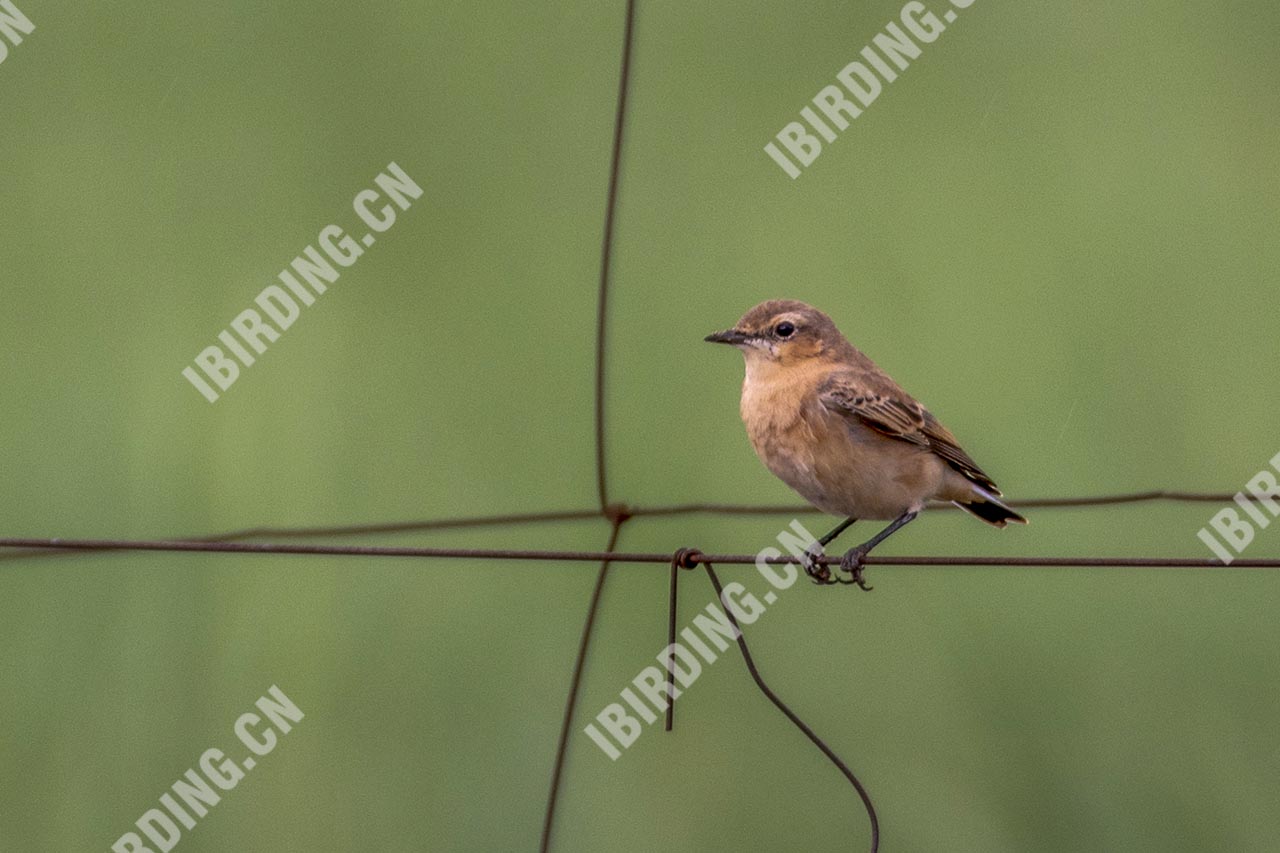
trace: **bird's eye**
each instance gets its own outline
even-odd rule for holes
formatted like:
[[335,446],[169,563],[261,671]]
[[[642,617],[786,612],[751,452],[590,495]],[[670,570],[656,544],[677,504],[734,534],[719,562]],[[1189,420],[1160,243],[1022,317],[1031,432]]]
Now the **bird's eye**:
[[791,336],[795,331],[795,326],[790,322],[785,322],[785,321],[775,326],[775,333],[778,337],[787,338]]

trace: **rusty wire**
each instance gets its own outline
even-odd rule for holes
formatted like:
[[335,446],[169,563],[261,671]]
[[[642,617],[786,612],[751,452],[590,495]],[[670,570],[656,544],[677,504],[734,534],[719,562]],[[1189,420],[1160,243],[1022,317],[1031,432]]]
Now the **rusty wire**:
[[[142,551],[371,557],[434,558],[473,560],[657,564],[669,565],[672,554],[655,552],[495,549],[445,548],[205,541],[0,537],[0,548],[49,549],[72,552]],[[885,556],[869,554],[864,561],[867,566],[1123,568],[1175,568],[1200,569],[1280,568],[1280,559],[1237,558],[1228,566],[1213,558],[1139,557],[1044,557],[983,555]],[[699,561],[732,565],[800,563],[800,559],[790,555],[770,556],[747,554],[708,554],[697,557]],[[815,561],[821,565],[837,565],[840,559],[822,556]]]
[[[605,582],[610,568],[610,561],[606,559],[601,561],[588,607],[586,620],[581,635],[561,724],[554,761],[549,795],[545,811],[540,846],[541,851],[549,850],[555,812],[571,728],[594,625]],[[606,551],[611,552],[616,545],[624,519],[616,516],[612,523]]]
[[736,632],[736,641],[749,673],[760,691],[836,766],[851,784],[862,802],[870,821],[872,853],[877,853],[879,846],[879,824],[877,814],[867,791],[859,779],[835,752],[767,685],[759,671],[749,650],[743,631],[725,597],[725,593],[710,561],[696,548],[680,548],[673,554],[670,563],[667,648],[669,657],[666,674],[667,697],[664,728],[668,732],[673,730],[676,695],[675,690],[676,639],[679,575],[682,570],[703,566],[714,589],[721,609]]
[[[598,284],[594,368],[594,442],[598,511],[612,522],[607,552],[613,551],[629,513],[609,503],[606,461],[605,401],[608,304],[612,267],[612,251],[629,87],[635,16],[635,0],[627,0],[623,32],[608,186],[606,198]],[[605,557],[601,560],[593,593],[589,603],[558,737],[548,799],[545,807],[539,853],[549,853],[560,785],[582,677],[603,589],[611,566],[610,558]]]
[[[714,503],[691,503],[648,507],[611,504],[598,508],[343,525],[290,527],[258,526],[222,532],[149,540],[85,539],[27,537],[0,537],[0,561],[101,551],[139,550],[375,556],[584,561],[668,563],[671,555],[612,553],[612,545],[605,552],[343,546],[241,543],[237,540],[268,537],[287,539],[426,532],[483,527],[601,519],[622,522],[634,518],[708,514],[755,516],[812,514],[818,511],[803,505],[753,505]],[[1159,567],[1208,568],[1221,567],[1220,561],[1171,558],[894,557],[867,556],[866,565],[971,565],[1088,567],[1093,566],[1154,568]],[[1232,493],[1152,490],[1101,495],[1018,500],[1018,507],[1058,508],[1089,507],[1146,502],[1233,503]],[[730,565],[756,561],[754,556],[717,554],[714,561]],[[1250,561],[1237,559],[1232,566],[1270,568],[1278,561]],[[957,509],[952,504],[934,503],[928,510]],[[1263,499],[1253,495],[1240,496],[1255,503]]]
[[[760,673],[748,648],[744,635],[731,607],[726,602],[724,590],[710,561],[694,549],[679,549],[673,558],[672,563],[676,570],[702,565],[716,593],[717,599],[725,615],[736,631],[736,641],[749,673],[760,691],[776,707],[832,762],[852,786],[860,799],[870,821],[870,853],[877,853],[879,846],[879,823],[877,814],[868,792],[862,783],[847,765],[767,684]],[[673,586],[672,601],[673,610],[675,599]],[[674,702],[668,702],[668,709],[674,707]],[[668,728],[672,719],[668,715]]]
[[[816,511],[805,505],[759,505],[705,502],[639,507],[609,502],[606,460],[605,402],[608,302],[635,19],[635,0],[627,0],[599,275],[595,347],[594,430],[597,508],[344,525],[293,527],[259,526],[224,532],[158,540],[0,537],[0,560],[134,551],[458,559],[469,560],[583,562],[599,564],[571,676],[556,749],[540,844],[541,853],[548,852],[576,707],[604,585],[614,563],[665,564],[671,568],[668,640],[675,643],[675,609],[678,571],[703,566],[731,623],[738,629],[738,645],[752,679],[764,695],[840,770],[858,793],[870,819],[872,852],[879,847],[879,823],[868,793],[846,764],[766,685],[757,668],[731,609],[724,605],[723,590],[712,563],[735,565],[800,563],[794,556],[765,557],[749,554],[704,554],[694,549],[680,549],[676,554],[615,552],[624,522],[634,518],[704,514],[754,516],[807,514]],[[610,521],[610,530],[604,551],[392,547],[237,541],[256,538],[292,539],[401,533],[599,519]],[[1228,568],[1216,559],[1121,557],[873,556],[865,557],[866,566],[1013,567],[1191,569],[1278,569],[1280,559],[1235,559]],[[1260,501],[1258,496],[1216,492],[1151,490],[1090,496],[1040,498],[1017,501],[1019,508],[1089,507],[1160,501],[1227,504],[1235,500]],[[674,703],[668,702],[666,728],[672,728]],[[956,508],[949,504],[930,504],[931,510]],[[815,561],[827,566],[827,557]]]

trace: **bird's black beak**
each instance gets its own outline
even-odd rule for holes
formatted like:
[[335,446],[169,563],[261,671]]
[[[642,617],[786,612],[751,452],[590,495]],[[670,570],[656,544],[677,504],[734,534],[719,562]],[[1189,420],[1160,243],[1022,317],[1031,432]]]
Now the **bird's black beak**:
[[736,329],[731,329],[707,335],[704,339],[707,342],[722,343],[736,345],[747,342],[751,337]]

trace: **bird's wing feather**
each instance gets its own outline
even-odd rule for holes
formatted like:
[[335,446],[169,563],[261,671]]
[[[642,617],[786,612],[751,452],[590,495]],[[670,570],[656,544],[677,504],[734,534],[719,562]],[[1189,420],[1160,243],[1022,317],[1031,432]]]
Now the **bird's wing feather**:
[[865,372],[838,372],[827,379],[819,389],[819,398],[828,409],[848,418],[855,418],[861,423],[887,436],[914,444],[930,450],[969,480],[998,496],[1000,492],[989,478],[958,444],[954,436],[926,409],[881,371]]

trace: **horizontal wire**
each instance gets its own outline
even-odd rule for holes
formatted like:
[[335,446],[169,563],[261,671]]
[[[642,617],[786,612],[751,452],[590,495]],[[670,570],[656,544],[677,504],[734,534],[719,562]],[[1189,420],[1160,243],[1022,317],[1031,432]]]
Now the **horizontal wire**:
[[[670,564],[673,555],[666,553],[553,550],[420,548],[413,547],[188,541],[37,538],[0,538],[0,548],[31,548],[97,552],[104,551],[143,551],[377,557],[472,559],[506,561],[602,562]],[[1228,566],[1212,558],[1121,557],[916,556],[885,556],[867,555],[864,564],[882,566],[1096,567],[1173,568],[1223,569],[1228,568],[1280,568],[1280,559],[1236,559]],[[747,554],[699,554],[694,562],[742,565],[800,563],[799,558],[785,555],[770,557]],[[840,559],[823,557],[816,562],[823,565],[837,565]]]
[[[600,510],[585,509],[531,513],[517,513],[424,520],[328,526],[286,527],[259,526],[217,533],[180,537],[176,540],[161,541],[203,542],[218,542],[262,537],[293,538],[363,535],[432,531],[553,522],[594,520],[609,516]],[[27,557],[58,556],[59,551],[41,550],[0,553],[0,561]]]
[[335,526],[287,527],[253,527],[204,536],[191,537],[186,541],[221,541],[270,536],[283,537],[305,537],[312,536],[378,534],[455,529],[489,526],[502,526],[532,523],[599,519],[603,513],[599,510],[584,509],[530,513],[518,513],[398,522],[373,523]]
[[[807,505],[752,505],[696,502],[681,504],[633,507],[615,503],[602,509],[579,509],[347,525],[294,527],[257,526],[218,533],[163,540],[147,540],[162,546],[183,543],[184,547],[145,547],[138,545],[53,545],[73,541],[65,539],[9,539],[0,541],[0,548],[27,548],[32,550],[0,552],[0,561],[64,555],[72,551],[86,552],[114,550],[219,550],[193,548],[197,543],[220,543],[256,537],[296,538],[418,532],[565,521],[711,514],[752,516],[813,514],[819,511]],[[1229,493],[1168,490],[1145,491],[1091,496],[1028,499],[1014,502],[1020,508],[1051,508],[1090,507],[1160,501],[1202,503],[1231,503],[1237,495]],[[493,559],[570,559],[558,555],[571,552],[486,551],[471,549],[400,549],[414,553],[391,553],[386,556],[487,556]],[[308,550],[286,550],[284,545],[270,547],[257,553],[345,553],[353,555],[372,555],[377,549],[325,552],[312,549],[323,546],[307,546]],[[669,562],[671,555],[645,555],[654,559],[630,560],[615,558],[620,562]],[[930,503],[929,510],[956,509],[952,504]],[[995,558],[979,558],[986,561],[967,565],[1000,565]],[[596,562],[607,555],[598,551],[585,558]],[[867,565],[880,563],[891,558],[868,557]],[[1241,495],[1254,503],[1266,499],[1255,495]],[[727,559],[721,554],[720,562],[730,563],[755,561]],[[1050,565],[1087,565],[1085,563],[1056,563]],[[1202,567],[1222,564],[1207,560]],[[85,542],[118,541],[114,540],[79,540]],[[914,563],[920,565],[957,563]],[[1171,565],[1166,559],[1157,564]],[[39,543],[24,546],[20,542]],[[527,556],[536,553],[547,556]]]
[[[562,521],[589,520],[619,516],[628,518],[675,516],[691,514],[756,515],[811,514],[821,512],[811,506],[800,504],[756,505],[703,502],[633,507],[623,504],[614,504],[602,509],[575,509],[448,518],[344,525],[295,527],[257,526],[222,532],[181,537],[179,541],[223,541],[262,537],[297,538],[316,536],[344,536],[415,532]],[[1085,507],[1159,501],[1227,503],[1234,501],[1232,493],[1149,490],[1149,491],[1063,498],[1037,498],[1013,501],[1019,508],[1050,508]],[[929,510],[954,510],[959,508],[950,503],[933,502],[928,505]],[[1243,495],[1247,500],[1258,501],[1264,499],[1253,495]]]
[[[1019,508],[1050,508],[1087,507],[1159,501],[1201,503],[1228,503],[1234,501],[1235,493],[1170,490],[1149,490],[1145,491],[1089,496],[1027,499],[1009,501]],[[687,503],[667,506],[631,508],[628,512],[634,517],[690,514],[694,513],[764,515],[817,512],[812,506],[795,504],[783,505],[746,505],[715,503]],[[959,510],[955,504],[947,502],[931,502],[927,508],[931,510]],[[1256,502],[1269,499],[1269,496],[1241,495],[1246,499]]]

